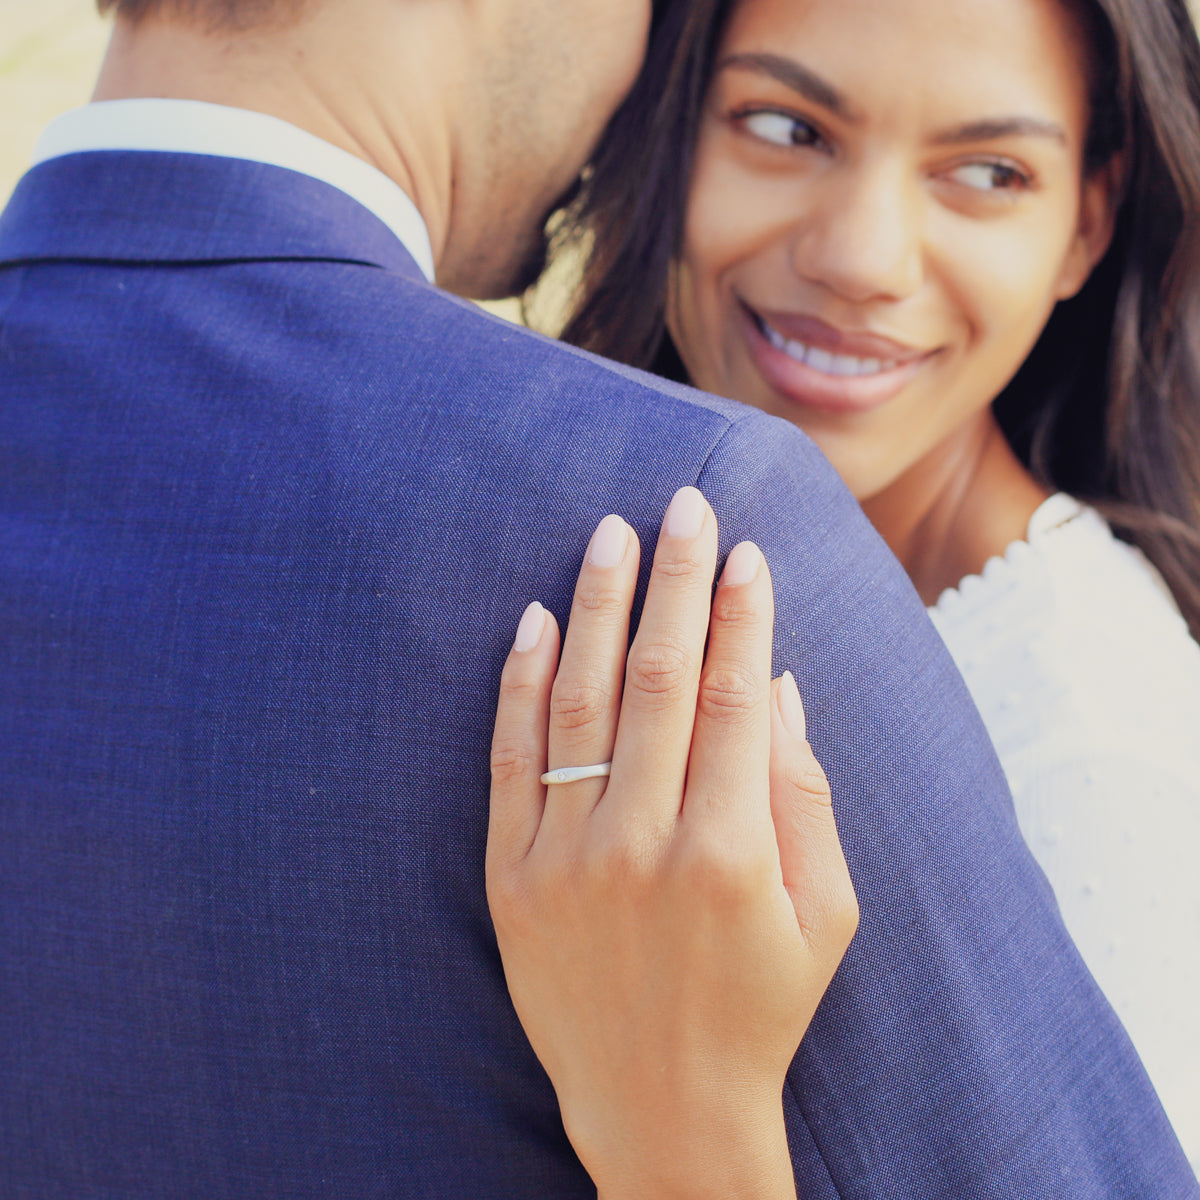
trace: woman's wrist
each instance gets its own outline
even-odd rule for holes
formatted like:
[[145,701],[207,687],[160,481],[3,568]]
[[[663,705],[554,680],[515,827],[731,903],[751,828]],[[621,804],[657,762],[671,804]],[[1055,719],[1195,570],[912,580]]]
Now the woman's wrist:
[[648,1129],[619,1134],[602,1150],[589,1152],[585,1146],[581,1157],[598,1188],[598,1200],[797,1200],[781,1102],[776,1101],[774,1108],[755,1112],[744,1109],[728,1118],[685,1118],[670,1123],[681,1132],[676,1138],[657,1121]]

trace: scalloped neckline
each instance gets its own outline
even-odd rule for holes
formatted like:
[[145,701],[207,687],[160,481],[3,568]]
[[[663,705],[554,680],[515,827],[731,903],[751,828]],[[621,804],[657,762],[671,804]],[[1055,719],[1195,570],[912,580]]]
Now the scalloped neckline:
[[1051,495],[1039,505],[1030,518],[1025,537],[1011,542],[1002,554],[993,556],[987,560],[980,572],[966,575],[956,586],[946,588],[928,609],[931,614],[946,615],[978,595],[983,588],[994,586],[1012,573],[1038,549],[1045,539],[1084,515],[1087,510],[1079,501],[1065,493],[1058,492]]

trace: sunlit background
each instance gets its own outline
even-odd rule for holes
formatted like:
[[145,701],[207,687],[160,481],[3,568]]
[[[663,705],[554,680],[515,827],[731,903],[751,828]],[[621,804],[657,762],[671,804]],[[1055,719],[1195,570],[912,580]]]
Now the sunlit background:
[[0,153],[0,199],[5,200],[26,168],[39,133],[52,116],[88,101],[108,35],[108,22],[100,19],[89,0],[0,0]]

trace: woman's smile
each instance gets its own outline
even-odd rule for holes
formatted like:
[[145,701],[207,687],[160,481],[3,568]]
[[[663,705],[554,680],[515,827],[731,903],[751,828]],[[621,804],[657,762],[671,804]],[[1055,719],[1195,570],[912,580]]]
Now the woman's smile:
[[860,413],[879,408],[895,398],[918,374],[934,354],[874,333],[840,330],[814,316],[758,311],[743,303],[743,331],[749,354],[764,380],[782,396],[800,407],[832,413]]

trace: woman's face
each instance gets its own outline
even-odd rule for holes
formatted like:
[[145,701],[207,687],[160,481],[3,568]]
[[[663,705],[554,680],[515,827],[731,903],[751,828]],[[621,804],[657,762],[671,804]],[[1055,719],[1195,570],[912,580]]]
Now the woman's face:
[[720,50],[698,144],[682,251],[673,275],[669,326],[694,383],[793,421],[815,439],[859,499],[872,498],[986,418],[990,404],[1027,356],[1056,302],[1076,292],[1108,244],[1110,226],[1108,173],[1084,180],[1082,166],[1088,119],[1086,59],[1079,25],[1059,0],[738,0]]

